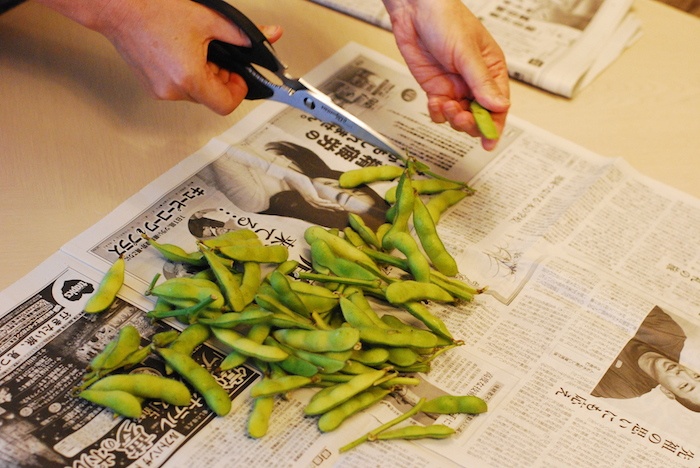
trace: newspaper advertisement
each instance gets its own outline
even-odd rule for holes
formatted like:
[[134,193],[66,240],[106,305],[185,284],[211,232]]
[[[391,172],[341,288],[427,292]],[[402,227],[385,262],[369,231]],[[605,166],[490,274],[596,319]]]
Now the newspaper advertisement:
[[[639,37],[641,24],[631,9],[633,0],[463,0],[464,4],[480,19],[501,47],[505,55],[510,77],[559,95],[571,98],[599,74]],[[391,23],[381,0],[310,0],[387,29],[391,29]]]
[[[143,294],[156,274],[166,278],[189,275],[186,268],[157,256],[142,234],[195,250],[197,241],[224,232],[251,228],[266,245],[284,244],[302,267],[311,261],[303,231],[313,225],[341,228],[349,213],[360,214],[371,227],[383,222],[387,208],[384,182],[347,193],[336,185],[340,173],[354,167],[398,164],[392,157],[298,111],[267,103],[143,189],[0,295],[0,418],[0,460],[8,466],[323,466],[580,466],[585,465],[699,467],[700,446],[695,435],[700,427],[700,272],[700,201],[638,174],[623,161],[595,154],[511,116],[500,146],[493,154],[483,151],[476,140],[430,123],[407,71],[373,51],[351,43],[312,72],[307,78],[397,142],[411,141],[410,152],[444,175],[465,180],[476,191],[446,213],[437,228],[467,282],[487,289],[469,302],[427,304],[463,344],[438,356],[428,372],[416,372],[419,384],[402,387],[369,409],[355,414],[335,431],[323,433],[303,409],[317,389],[303,388],[276,399],[268,433],[258,440],[247,435],[246,426],[251,407],[250,387],[262,377],[255,365],[244,365],[216,375],[232,399],[234,409],[224,417],[213,416],[196,393],[187,408],[150,401],[140,419],[123,418],[72,396],[88,362],[126,323],[138,327],[145,347],[156,332],[183,324],[152,322],[145,315],[156,299]],[[435,440],[369,441],[340,454],[339,448],[410,409],[418,400],[446,394],[479,396],[488,403],[488,412],[475,415],[416,414],[411,425],[445,424],[456,431],[450,438]],[[106,269],[121,254],[126,261],[125,285],[116,304],[103,314],[88,316],[81,311]],[[194,356],[203,367],[215,368],[228,351],[214,340],[199,347]],[[164,373],[163,363],[154,356],[139,366],[142,372]]]

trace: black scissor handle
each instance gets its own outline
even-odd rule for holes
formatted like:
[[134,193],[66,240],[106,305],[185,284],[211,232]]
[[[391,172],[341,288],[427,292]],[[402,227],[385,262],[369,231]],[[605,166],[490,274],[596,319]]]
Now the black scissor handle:
[[252,100],[270,98],[273,94],[273,90],[259,79],[260,75],[252,68],[252,64],[258,65],[277,74],[283,73],[286,67],[277,57],[272,46],[264,35],[250,19],[234,7],[223,0],[193,0],[196,2],[217,12],[238,26],[249,38],[251,43],[250,47],[239,46],[215,40],[209,44],[208,60],[225,69],[240,75],[245,80],[248,87],[246,98]]

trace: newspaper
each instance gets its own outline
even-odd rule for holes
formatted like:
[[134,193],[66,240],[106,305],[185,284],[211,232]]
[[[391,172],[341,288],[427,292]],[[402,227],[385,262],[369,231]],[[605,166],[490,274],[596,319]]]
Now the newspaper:
[[[504,50],[510,77],[559,95],[571,98],[597,76],[640,36],[641,23],[631,8],[634,0],[463,0],[464,4],[478,17]],[[310,0],[317,3],[358,18],[386,29],[391,29],[391,23],[381,0]]]
[[[599,156],[512,116],[498,150],[484,153],[477,140],[430,123],[420,94],[404,92],[416,86],[405,69],[371,50],[351,43],[306,77],[393,138],[411,144],[412,153],[430,164],[436,172],[469,181],[476,192],[449,211],[439,224],[440,234],[458,262],[463,279],[489,289],[469,303],[429,306],[465,344],[440,355],[416,387],[409,387],[350,419],[336,431],[322,434],[302,409],[313,391],[303,388],[277,400],[269,433],[259,441],[245,435],[251,400],[248,390],[261,377],[258,369],[245,365],[216,375],[233,400],[235,409],[225,417],[214,417],[197,394],[185,409],[150,401],[139,420],[115,418],[111,412],[70,395],[89,361],[126,324],[137,326],[146,345],[153,333],[181,324],[148,321],[144,312],[153,308],[153,299],[143,293],[156,272],[168,277],[187,273],[156,255],[139,234],[194,249],[196,238],[242,228],[252,228],[265,243],[288,245],[292,258],[309,261],[302,231],[319,220],[311,211],[323,211],[322,226],[338,225],[330,211],[361,212],[369,222],[382,211],[381,184],[371,192],[340,195],[333,183],[340,171],[369,164],[394,164],[388,156],[302,113],[273,103],[265,104],[140,191],[0,295],[0,463],[4,466],[78,467],[115,466],[267,466],[293,467],[330,466],[582,466],[699,467],[700,414],[689,402],[698,401],[700,358],[700,201],[635,172],[623,160]],[[446,394],[476,394],[488,402],[488,412],[477,415],[416,416],[414,424],[442,423],[455,428],[457,434],[445,440],[368,442],[342,454],[338,448],[408,409],[420,398]],[[127,278],[116,304],[103,314],[86,316],[81,310],[109,265],[120,254],[127,260]],[[223,358],[226,350],[212,341],[196,351],[195,358],[211,369]],[[142,364],[147,372],[163,372],[162,363],[153,357]],[[316,203],[303,203],[315,196],[295,196],[310,187],[318,188]],[[339,204],[329,211],[320,198]]]

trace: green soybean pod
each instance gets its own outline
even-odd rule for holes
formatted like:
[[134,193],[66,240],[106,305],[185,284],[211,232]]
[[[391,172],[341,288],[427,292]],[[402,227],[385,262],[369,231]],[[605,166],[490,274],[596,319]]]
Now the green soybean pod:
[[219,286],[224,294],[227,303],[234,311],[239,312],[245,308],[246,303],[238,282],[234,277],[233,273],[225,266],[213,252],[205,247],[202,250],[204,256],[215,275]]
[[416,234],[425,252],[435,268],[444,275],[452,277],[458,274],[458,267],[456,261],[446,248],[437,231],[436,226],[428,210],[420,197],[416,196],[414,200],[413,222]]
[[242,312],[227,312],[213,318],[200,318],[198,323],[219,328],[234,328],[241,325],[253,325],[266,322],[273,313],[259,307],[245,308]]
[[166,259],[173,262],[190,264],[196,266],[205,266],[207,263],[200,251],[190,252],[185,251],[183,248],[177,245],[157,242],[156,240],[143,233],[142,232],[142,237],[162,255]]
[[[246,362],[248,358],[248,356],[236,350],[233,350],[222,360],[218,367],[217,371],[225,371],[239,366]],[[268,338],[270,331],[270,325],[263,323],[252,326],[248,332],[246,337],[256,343],[262,344]]]
[[431,268],[428,260],[420,249],[416,240],[411,235],[406,232],[396,232],[392,234],[391,245],[403,253],[406,258],[406,264],[409,271],[416,281],[428,283],[430,280],[430,276]]
[[427,202],[426,207],[436,225],[440,219],[447,209],[455,205],[469,194],[463,190],[447,190],[431,197]]
[[345,297],[340,297],[340,305],[343,316],[346,322],[355,328],[376,326],[376,324],[362,308]]
[[262,437],[267,434],[269,427],[269,423],[275,404],[274,397],[258,397],[253,400],[251,411],[248,418],[247,425],[247,431],[249,436],[257,439]]
[[253,302],[255,296],[260,286],[262,279],[262,270],[260,264],[257,262],[243,262],[243,272],[240,289],[245,304],[247,305]]
[[[299,357],[292,353],[288,353],[288,356],[283,360],[278,363],[280,368],[289,374],[307,377],[312,377],[319,373],[319,368],[314,364],[306,360]],[[264,344],[275,346],[279,345],[274,339],[267,339]]]
[[362,290],[357,287],[346,292],[347,300],[363,311],[369,321],[379,328],[386,328],[385,324],[381,320],[367,299]]
[[392,283],[387,286],[385,291],[386,299],[392,304],[403,304],[409,302],[413,302],[426,300],[444,303],[450,303],[455,301],[454,297],[440,287],[432,283],[428,283],[411,280],[405,280]]
[[251,387],[250,393],[253,398],[263,397],[286,393],[310,384],[314,381],[312,378],[298,375],[285,375],[280,377],[270,378],[264,378]]
[[377,347],[367,349],[353,350],[350,358],[354,361],[370,366],[378,366],[383,364],[389,359],[389,351],[385,348]]
[[311,314],[305,303],[301,299],[292,288],[290,282],[289,277],[277,271],[273,271],[269,276],[269,282],[273,289],[277,294],[277,296],[283,304],[296,313],[306,318],[310,318]]
[[396,429],[387,430],[376,434],[375,439],[378,440],[393,440],[398,439],[409,440],[426,439],[424,438],[437,439],[444,439],[454,434],[455,430],[443,424],[432,424],[434,425],[425,426],[411,425]]
[[391,393],[391,389],[387,389],[376,386],[368,389],[356,395],[350,399],[336,407],[321,415],[318,421],[318,428],[323,432],[330,432],[336,429],[351,416],[359,412],[372,406]]
[[388,361],[398,366],[402,367],[406,367],[411,366],[417,362],[420,357],[416,351],[409,347],[392,347],[388,349],[389,355]]
[[232,405],[230,397],[224,388],[220,385],[209,371],[200,365],[191,357],[168,348],[157,348],[157,351],[169,366],[170,366],[194,388],[204,399],[207,405],[212,411],[219,416],[223,416],[229,413]]
[[354,213],[350,213],[348,216],[349,222],[350,227],[358,234],[365,243],[374,247],[381,250],[381,244],[378,239],[375,232],[368,226],[367,226],[362,217]]
[[457,396],[449,395],[443,395],[427,401],[421,410],[426,413],[445,414],[479,414],[488,411],[488,406],[486,402],[478,396],[470,395]]
[[395,234],[408,232],[409,224],[413,211],[414,199],[416,195],[412,187],[412,180],[409,171],[405,170],[398,182],[397,191],[397,197],[395,214],[392,219],[392,226],[384,235],[382,239],[382,246],[384,250],[391,251],[395,248],[394,241]]
[[396,329],[398,328],[383,329],[379,329],[375,327],[364,327],[359,329],[361,342],[378,346],[401,347],[432,348],[438,345],[438,339],[436,335],[426,330],[408,328]]
[[278,346],[287,353],[309,362],[316,366],[321,373],[328,374],[332,374],[340,371],[345,366],[345,361],[337,359],[334,357],[321,353],[317,353],[291,347],[278,342]]
[[285,246],[276,244],[275,245],[251,244],[235,244],[217,248],[222,255],[235,261],[246,262],[269,263],[275,263],[280,264],[284,262],[288,259],[288,250]]
[[[446,190],[455,190],[464,188],[464,184],[457,182],[443,179],[430,178],[426,179],[416,179],[412,180],[412,186],[416,193],[420,195],[432,195],[440,193]],[[387,190],[384,197],[387,202],[391,204],[396,202],[397,185]]]
[[128,392],[119,390],[110,390],[106,391],[87,389],[80,392],[78,396],[90,402],[110,409],[115,413],[122,416],[136,419],[140,417],[142,413],[141,401],[135,396]]
[[454,340],[452,334],[442,320],[436,316],[426,307],[421,302],[409,301],[400,305],[414,317],[422,322],[432,332],[449,340]]
[[386,374],[386,370],[382,369],[356,375],[347,382],[338,384],[320,391],[315,394],[304,409],[304,413],[310,416],[323,414],[350,399],[361,392],[371,387]]
[[353,188],[375,182],[380,181],[390,181],[400,177],[403,172],[403,168],[398,166],[390,166],[384,165],[382,166],[369,166],[357,169],[347,171],[341,174],[339,178],[339,186],[342,188]]
[[230,348],[244,355],[258,359],[267,362],[278,362],[284,360],[289,354],[279,348],[258,343],[250,339],[231,329],[215,328],[212,330],[215,337]]
[[291,347],[312,352],[346,351],[352,349],[359,344],[360,333],[356,328],[350,327],[342,327],[337,329],[325,330],[279,329],[274,331],[273,335],[279,342]]
[[121,390],[142,398],[161,400],[173,405],[180,406],[185,406],[189,405],[192,396],[189,390],[182,382],[157,375],[141,373],[135,373],[131,374],[114,374],[106,376],[94,383],[90,388],[92,390]]
[[343,229],[343,235],[344,239],[351,243],[354,247],[359,247],[367,245],[367,244],[357,231],[356,231],[350,226],[348,226]]
[[490,112],[475,100],[470,102],[470,109],[479,130],[484,137],[490,140],[494,140],[499,138],[499,132],[493,120]]
[[209,239],[206,239],[202,241],[207,247],[216,248],[227,245],[235,244],[241,242],[258,239],[257,233],[249,229],[240,229],[242,230],[229,231]]
[[[168,345],[169,348],[180,353],[190,356],[198,346],[205,342],[210,336],[210,328],[205,325],[196,323],[190,325],[183,330],[174,341]],[[166,374],[171,374],[173,370],[166,364]]]
[[369,270],[362,265],[342,257],[336,256],[335,252],[331,249],[327,242],[321,239],[317,239],[310,244],[312,257],[314,264],[328,270],[335,275],[339,277],[345,277],[369,281],[378,279],[374,272]]
[[[368,255],[342,238],[334,235],[325,229],[319,226],[311,226],[305,230],[304,237],[309,246],[316,240],[322,240],[327,243],[331,250],[338,256],[357,263],[365,268],[382,277],[382,272]],[[347,275],[338,275],[342,277]]]
[[84,308],[84,312],[92,314],[102,312],[111,306],[115,300],[118,292],[123,285],[125,272],[125,259],[120,255],[110,267],[105,274],[98,285],[94,294],[87,301]]
[[207,308],[218,310],[224,306],[224,299],[220,289],[216,283],[204,278],[180,277],[172,277],[155,286],[150,290],[150,294],[159,298],[179,308],[184,308],[194,306],[213,296],[214,300]]
[[126,358],[130,354],[140,348],[141,337],[137,328],[132,325],[126,325],[120,329],[118,334],[114,339],[115,345],[102,361],[101,370],[109,371],[119,366]]

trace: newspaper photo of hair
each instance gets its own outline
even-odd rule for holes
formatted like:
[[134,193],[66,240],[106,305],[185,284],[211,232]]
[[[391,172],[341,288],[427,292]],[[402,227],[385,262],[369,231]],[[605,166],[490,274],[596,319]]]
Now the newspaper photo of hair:
[[634,337],[630,339],[593,390],[591,395],[599,397],[623,399],[639,397],[657,388],[665,396],[693,412],[700,412],[700,373],[681,363],[681,353],[686,345],[687,332],[668,314],[657,305],[646,317],[639,327]]

